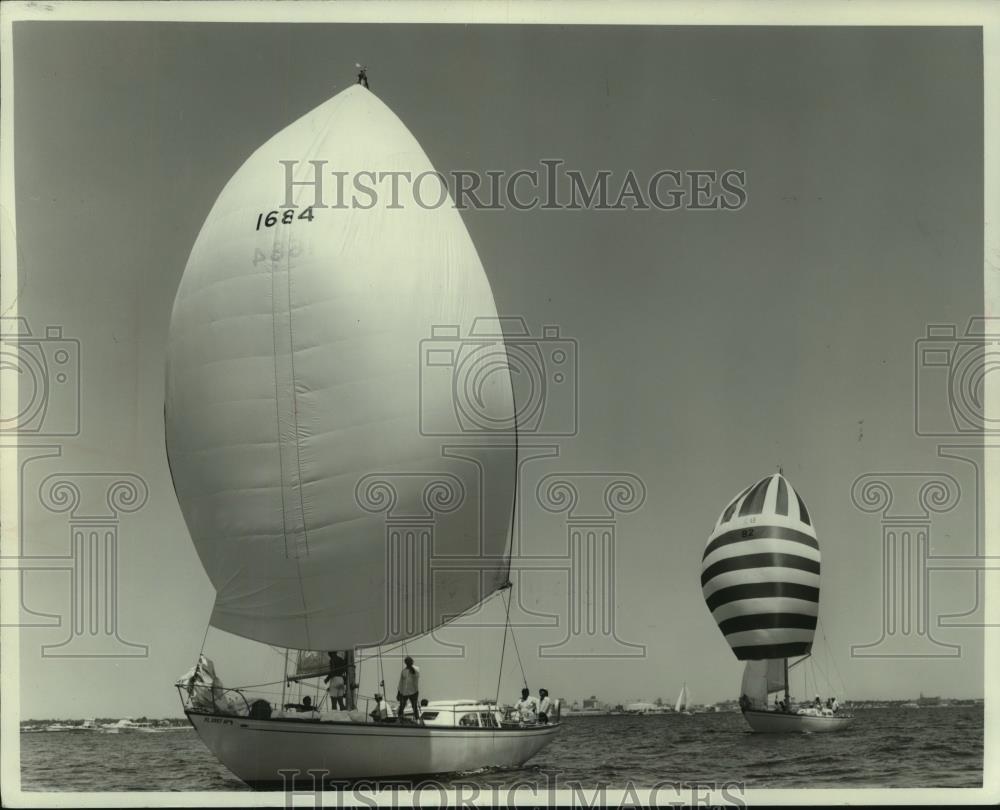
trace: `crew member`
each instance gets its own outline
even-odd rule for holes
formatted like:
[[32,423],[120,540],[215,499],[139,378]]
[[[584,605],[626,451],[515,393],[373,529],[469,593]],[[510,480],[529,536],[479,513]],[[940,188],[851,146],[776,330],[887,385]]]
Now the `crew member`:
[[526,687],[521,690],[521,700],[515,704],[519,719],[522,724],[533,724],[537,721],[538,705],[536,698],[530,695],[530,690]]
[[418,723],[420,719],[419,696],[419,669],[414,664],[412,657],[406,656],[404,660],[404,666],[400,674],[397,692],[398,712],[401,721],[406,703],[410,702],[413,709],[414,718]]
[[549,723],[549,713],[554,709],[554,704],[546,689],[542,688],[539,690],[538,713],[538,723]]

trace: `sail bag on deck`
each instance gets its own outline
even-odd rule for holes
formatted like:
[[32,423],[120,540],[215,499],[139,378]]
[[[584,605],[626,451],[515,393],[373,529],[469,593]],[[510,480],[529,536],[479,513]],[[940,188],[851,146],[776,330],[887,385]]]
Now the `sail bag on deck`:
[[[469,234],[423,150],[394,112],[360,84],[338,94],[276,134],[248,158],[223,188],[194,243],[173,307],[167,351],[165,422],[168,458],[178,500],[201,561],[218,594],[210,622],[220,629],[273,645],[310,650],[348,649],[420,635],[476,604],[505,582],[516,474],[513,394],[502,338],[474,348],[486,354],[473,391],[456,390],[456,372],[474,319],[497,319],[491,288]],[[502,447],[465,446],[449,458],[442,446],[455,439],[422,435],[421,426],[455,425],[453,436],[469,426],[455,415],[462,406],[473,409],[474,426]],[[291,160],[293,208],[286,208],[286,163]],[[436,364],[426,363],[427,341],[440,349]],[[356,177],[378,193],[355,192]],[[432,570],[433,558],[461,561]]]
[[719,518],[703,554],[701,581],[704,597],[713,617],[739,660],[779,659],[810,653],[816,624],[819,597],[820,551],[810,516],[802,499],[781,474],[773,474],[747,488],[729,503]]

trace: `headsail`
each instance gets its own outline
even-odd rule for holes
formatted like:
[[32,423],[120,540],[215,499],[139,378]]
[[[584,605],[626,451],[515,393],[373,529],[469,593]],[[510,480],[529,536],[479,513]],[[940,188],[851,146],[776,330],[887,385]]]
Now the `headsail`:
[[[167,353],[165,425],[170,471],[187,526],[217,596],[211,622],[215,627],[263,642],[296,649],[342,650],[420,635],[476,604],[505,582],[516,473],[513,393],[502,342],[492,348],[488,372],[475,377],[475,414],[504,448],[464,447],[465,462],[443,457],[441,442],[421,435],[421,417],[430,424],[457,423],[453,367],[421,372],[421,344],[447,326],[453,358],[476,318],[496,318],[493,295],[473,243],[428,158],[404,124],[373,94],[358,84],[324,103],[274,136],[245,161],[220,194],[194,245],[174,304]],[[414,525],[433,513],[438,520],[434,552],[461,558],[464,570],[431,571],[429,533]],[[421,182],[393,182],[351,204],[352,179],[396,172]],[[281,209],[286,194],[284,161],[295,161],[294,209]],[[408,532],[393,533],[386,518],[411,518]],[[321,208],[312,183],[318,170],[326,180]],[[342,173],[344,198],[338,202],[336,173]]]
[[709,539],[703,556],[701,580],[705,600],[716,621],[739,660],[779,659],[809,653],[815,631],[819,597],[820,551],[810,516],[803,501],[780,472],[764,478],[742,492],[726,506]]
[[749,701],[748,707],[759,709],[767,708],[769,695],[785,689],[784,659],[772,659],[768,660],[750,660],[746,662],[742,679],[741,690],[741,695],[746,697]]

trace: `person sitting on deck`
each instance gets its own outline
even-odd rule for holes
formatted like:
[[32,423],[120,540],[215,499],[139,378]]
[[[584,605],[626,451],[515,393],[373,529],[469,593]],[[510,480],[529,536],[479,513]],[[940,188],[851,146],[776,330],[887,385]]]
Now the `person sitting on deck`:
[[832,712],[836,713],[838,709],[839,704],[837,699],[835,696],[831,698],[831,708]]
[[301,713],[304,712],[314,712],[318,711],[318,707],[312,704],[311,696],[303,696],[302,703],[287,703],[282,707],[286,710],[290,709]]
[[387,702],[383,700],[382,695],[375,693],[374,698],[376,705],[374,710],[370,713],[370,717],[377,722],[388,720],[390,716]]
[[519,720],[521,724],[534,724],[537,720],[538,705],[536,699],[530,695],[530,690],[526,687],[521,690],[521,699],[514,707],[518,713]]

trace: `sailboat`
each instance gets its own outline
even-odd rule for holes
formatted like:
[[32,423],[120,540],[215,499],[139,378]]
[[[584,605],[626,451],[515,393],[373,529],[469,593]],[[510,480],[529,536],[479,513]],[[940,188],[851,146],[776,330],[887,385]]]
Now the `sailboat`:
[[[331,98],[278,132],[247,159],[223,188],[194,243],[172,310],[166,359],[165,438],[171,477],[189,533],[217,594],[209,626],[286,652],[281,688],[340,674],[346,682],[345,705],[292,709],[242,688],[225,688],[205,650],[178,686],[186,715],[208,749],[237,777],[252,785],[282,784],[283,772],[319,772],[339,779],[395,777],[520,766],[553,740],[559,729],[557,710],[548,725],[513,722],[491,701],[434,701],[417,723],[388,710],[385,698],[358,693],[357,666],[371,651],[417,639],[507,589],[517,470],[516,416],[507,356],[501,336],[466,347],[483,359],[469,402],[456,402],[454,375],[460,340],[482,320],[499,323],[492,290],[467,230],[422,147],[391,109],[361,82]],[[464,445],[458,429],[448,437],[451,453],[421,425],[455,424],[459,408],[471,409],[483,429]],[[422,343],[436,341],[438,363],[422,375]],[[392,182],[351,200],[357,177],[365,187],[388,175]]]
[[[818,616],[820,573],[820,552],[815,530],[805,503],[780,471],[742,490],[723,510],[707,542],[702,561],[701,583],[706,604],[738,660],[746,661],[739,703],[745,720],[754,732],[824,732],[841,730],[852,723],[853,717],[825,704],[817,697],[813,703],[794,706],[789,691],[788,671],[810,658]],[[770,695],[782,692],[783,698],[769,705]]]
[[691,715],[690,706],[690,699],[686,683],[685,681],[679,694],[675,706],[675,712],[687,714]]

